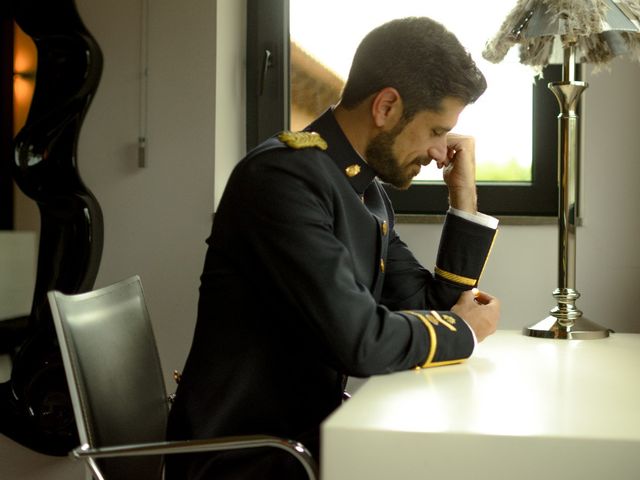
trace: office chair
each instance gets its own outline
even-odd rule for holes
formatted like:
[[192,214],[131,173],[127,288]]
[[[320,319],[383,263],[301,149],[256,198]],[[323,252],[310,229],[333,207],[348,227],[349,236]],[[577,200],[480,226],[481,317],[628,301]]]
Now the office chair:
[[290,453],[301,463],[311,480],[317,479],[317,465],[308,450],[300,442],[264,435],[225,437],[204,440],[164,441],[169,405],[155,341],[139,277],[135,276],[103,288],[82,294],[67,295],[52,290],[48,295],[70,392],[81,445],[70,453],[76,458],[83,459],[96,480],[162,479],[164,454],[192,453],[253,448],[278,448]]

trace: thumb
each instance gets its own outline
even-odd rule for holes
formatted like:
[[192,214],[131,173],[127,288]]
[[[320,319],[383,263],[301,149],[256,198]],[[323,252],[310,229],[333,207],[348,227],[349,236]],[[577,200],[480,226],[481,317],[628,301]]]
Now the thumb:
[[482,305],[486,305],[492,302],[496,298],[491,295],[476,288],[475,288],[470,291],[473,292],[475,302]]

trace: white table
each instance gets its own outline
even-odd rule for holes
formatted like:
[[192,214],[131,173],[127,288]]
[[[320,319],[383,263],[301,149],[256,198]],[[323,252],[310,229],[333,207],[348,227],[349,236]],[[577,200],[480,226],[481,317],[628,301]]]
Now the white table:
[[526,337],[515,331],[498,331],[479,345],[471,358],[464,364],[372,377],[322,425],[322,479],[329,480],[493,479],[539,480],[544,479],[604,479],[611,480],[640,479],[640,334],[613,334],[610,338],[594,340],[557,340]]

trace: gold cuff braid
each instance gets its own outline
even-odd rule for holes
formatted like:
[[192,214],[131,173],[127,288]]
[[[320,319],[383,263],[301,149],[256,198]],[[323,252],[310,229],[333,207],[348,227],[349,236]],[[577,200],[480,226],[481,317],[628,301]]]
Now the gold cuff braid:
[[425,325],[430,337],[430,343],[428,355],[424,363],[415,367],[417,369],[455,364],[464,361],[464,358],[460,359],[455,359],[436,362],[433,361],[437,350],[438,342],[436,330],[434,325],[441,325],[453,332],[457,332],[457,328],[452,324],[456,322],[452,317],[446,316],[452,320],[450,321],[445,320],[436,310],[431,310],[427,316],[423,313],[415,311],[403,311],[402,313],[410,314],[419,319]]
[[417,368],[426,368],[432,362],[436,352],[437,348],[437,335],[434,327],[427,318],[426,316],[418,312],[412,311],[407,311],[403,313],[411,314],[420,320],[424,324],[428,331],[430,338],[430,345],[428,354],[426,360],[422,366]]
[[467,277],[466,277],[449,272],[440,268],[436,266],[434,270],[437,275],[455,283],[468,286],[475,286],[479,280]]

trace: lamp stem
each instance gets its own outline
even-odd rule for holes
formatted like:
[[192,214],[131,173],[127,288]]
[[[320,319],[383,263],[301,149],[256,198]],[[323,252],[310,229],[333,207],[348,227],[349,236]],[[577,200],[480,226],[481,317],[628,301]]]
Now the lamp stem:
[[[578,123],[577,107],[582,93],[587,87],[587,83],[575,81],[575,45],[571,44],[564,49],[563,82],[552,82],[548,86],[558,100],[560,111],[558,118],[558,177],[559,199],[558,205],[559,255],[558,284],[560,290],[573,290],[576,300],[580,295],[575,291],[576,249],[577,181]],[[572,316],[581,316],[582,312],[576,310]]]
[[576,112],[581,94],[588,87],[585,82],[575,81],[575,43],[571,42],[564,48],[563,81],[549,83],[548,87],[557,98],[560,108],[558,119],[558,187],[559,191],[558,208],[558,288],[552,293],[558,304],[550,312],[550,316],[530,327],[523,329],[526,335],[546,338],[579,339],[602,338],[608,336],[608,330],[583,318],[582,313],[574,304],[580,295],[575,288],[576,244],[577,188],[578,116]]
[[574,42],[570,42],[569,45],[564,48],[563,53],[563,82],[575,82],[575,57],[576,47]]

